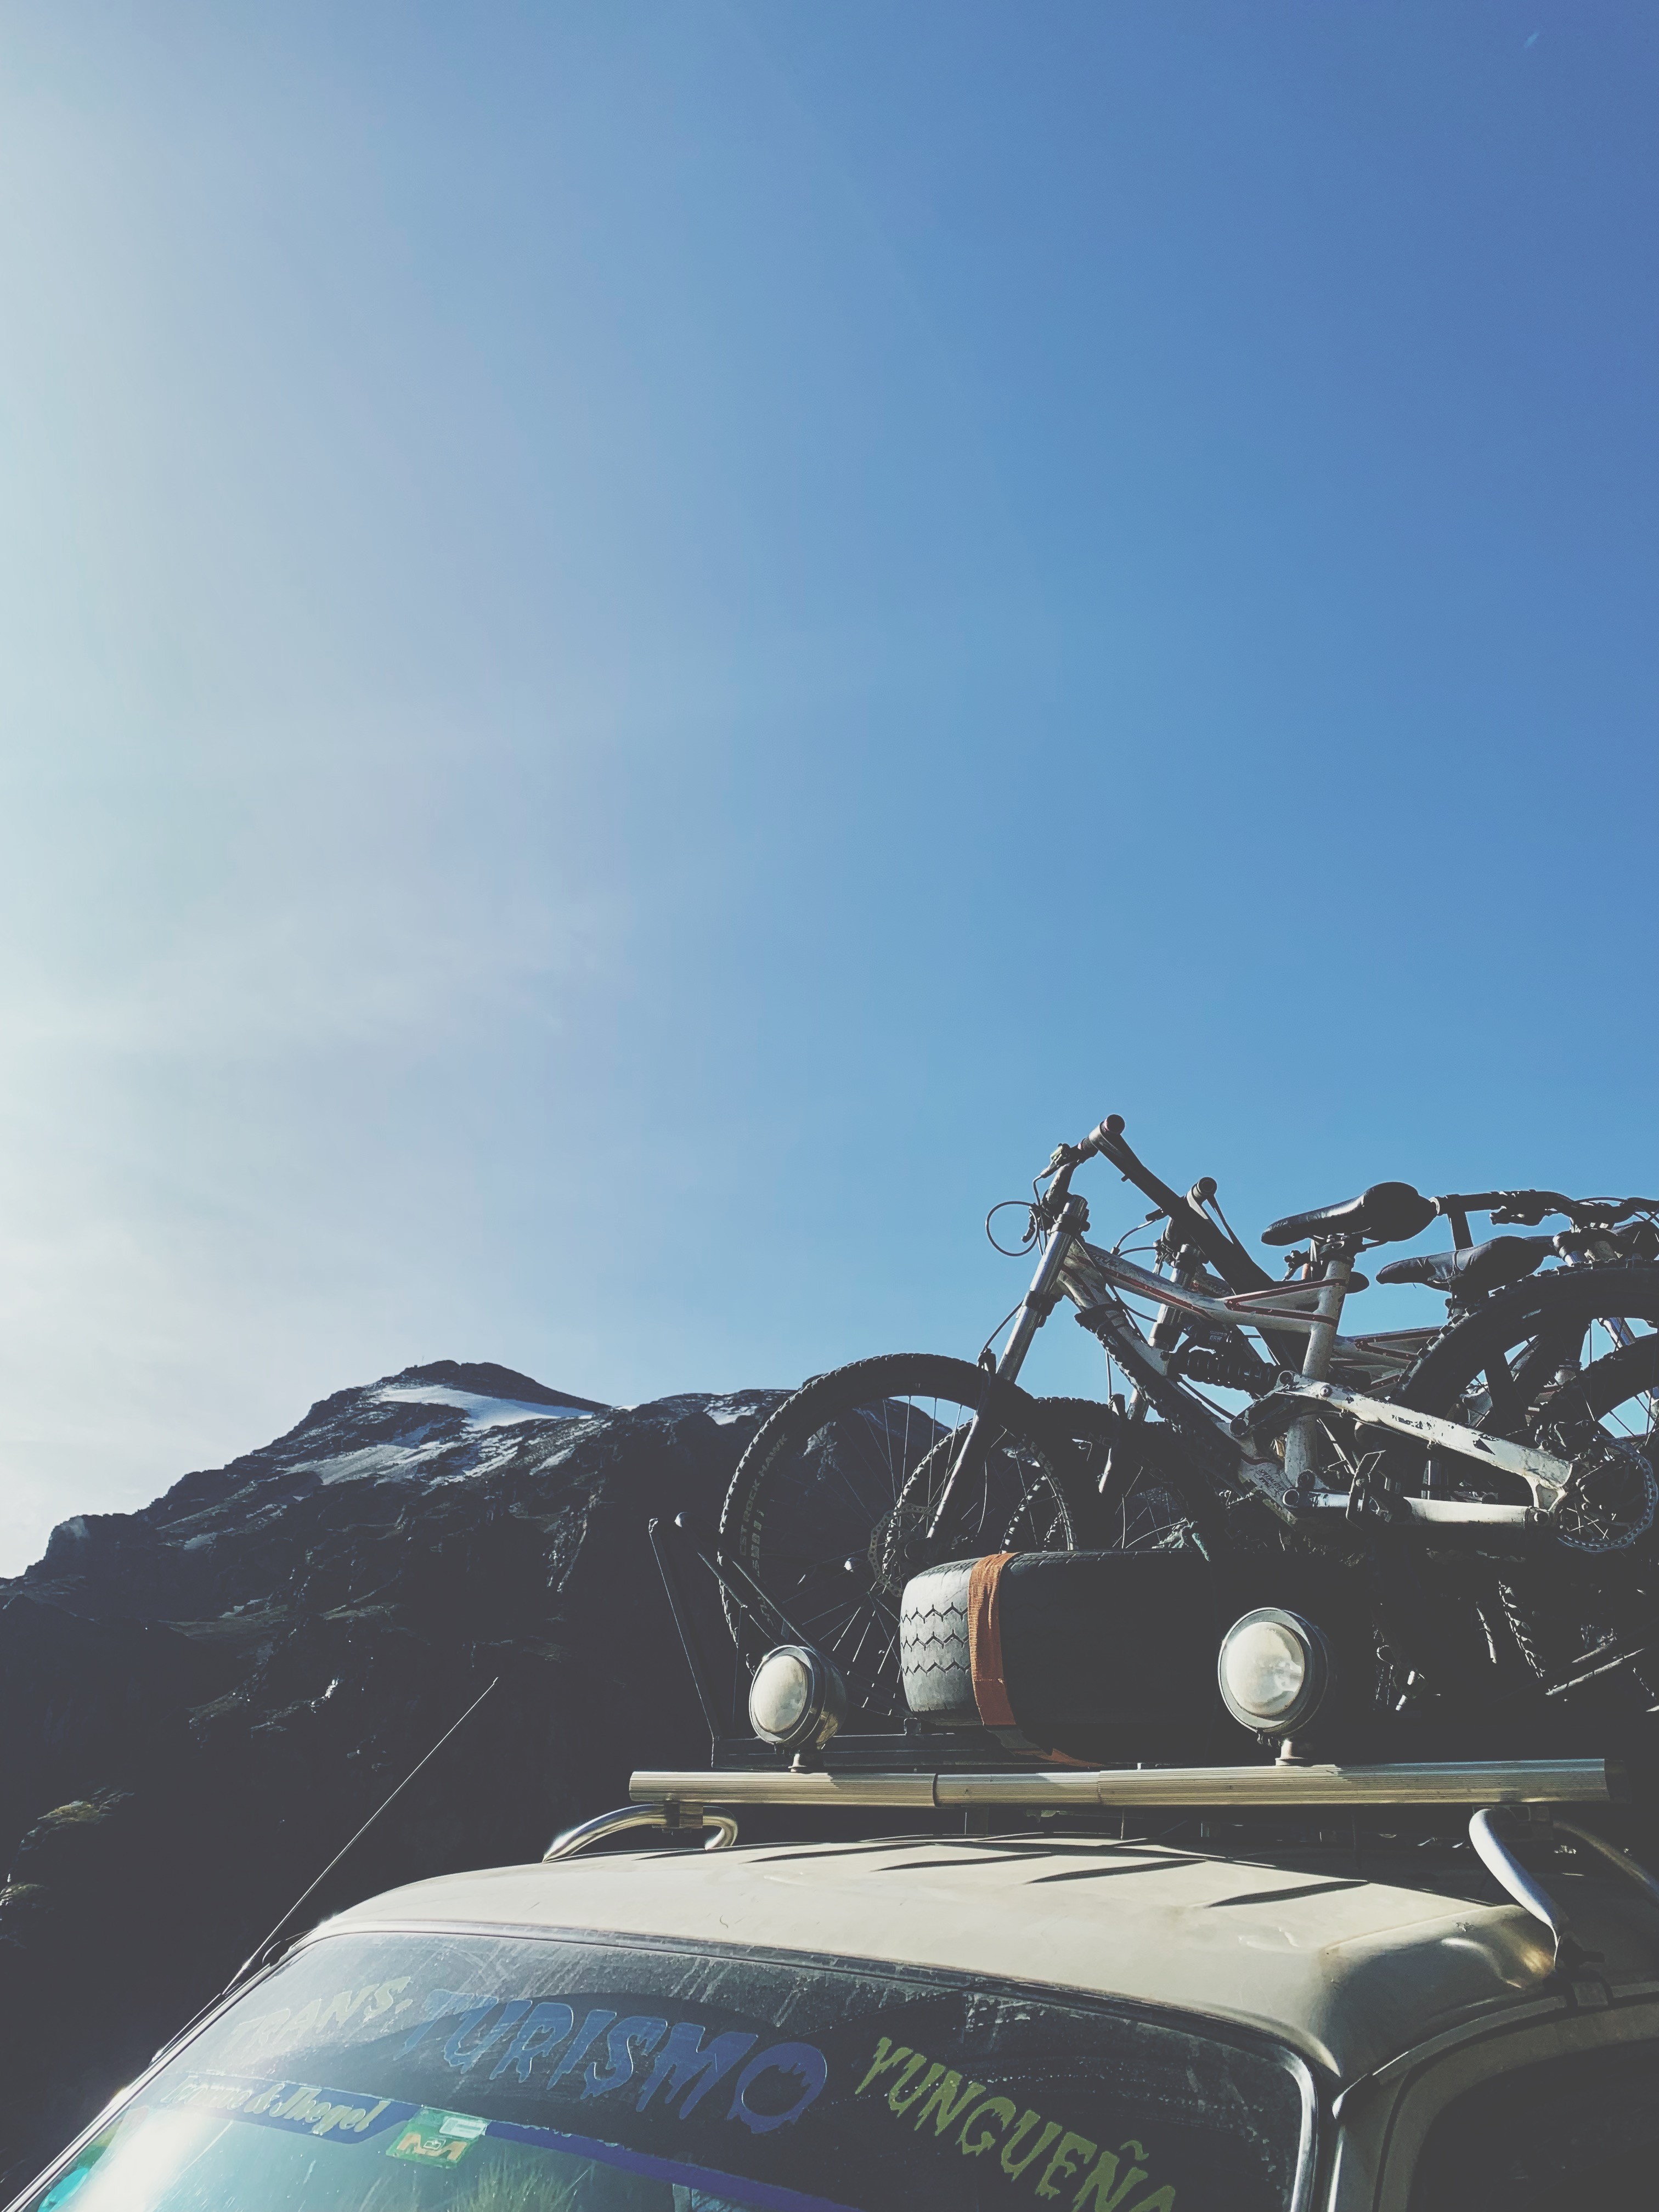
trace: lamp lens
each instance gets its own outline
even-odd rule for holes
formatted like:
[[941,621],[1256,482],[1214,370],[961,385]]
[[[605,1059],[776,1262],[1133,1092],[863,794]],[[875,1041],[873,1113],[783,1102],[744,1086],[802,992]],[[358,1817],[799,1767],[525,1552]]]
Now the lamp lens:
[[811,1693],[811,1674],[805,1661],[792,1651],[779,1651],[763,1660],[752,1680],[750,1698],[750,1718],[757,1735],[772,1739],[787,1739],[799,1728],[807,1714]]
[[1243,1624],[1227,1638],[1221,1656],[1224,1686],[1235,1705],[1266,1727],[1290,1713],[1302,1698],[1309,1680],[1310,1656],[1300,1638],[1287,1626],[1273,1620],[1257,1620]]

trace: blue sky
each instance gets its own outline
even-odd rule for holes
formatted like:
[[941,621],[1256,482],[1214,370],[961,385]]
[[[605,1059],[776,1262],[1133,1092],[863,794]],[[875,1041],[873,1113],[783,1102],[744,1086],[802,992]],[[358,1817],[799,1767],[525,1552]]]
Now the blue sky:
[[[0,13],[0,1567],[21,1565],[65,1513],[126,1506],[285,1427],[325,1392],[432,1358],[493,1358],[607,1400],[778,1382],[884,1348],[975,1349],[1019,1286],[978,1225],[1067,1136],[1114,1109],[1172,1180],[1213,1173],[1240,1227],[1396,1176],[1430,1189],[1520,1182],[1637,1191],[1659,1183],[1653,1112],[1657,18],[1637,5],[1321,0],[606,0],[604,7],[19,3]],[[1040,1388],[1089,1388],[1089,1346],[1062,1321],[1030,1370]],[[1125,1195],[1097,1175],[1097,1223],[1127,1223]]]

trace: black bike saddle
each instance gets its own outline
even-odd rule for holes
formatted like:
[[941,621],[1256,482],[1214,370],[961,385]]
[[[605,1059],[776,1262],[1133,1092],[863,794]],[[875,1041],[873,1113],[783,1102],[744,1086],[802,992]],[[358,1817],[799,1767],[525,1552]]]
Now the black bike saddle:
[[1312,1209],[1277,1220],[1261,1232],[1261,1242],[1270,1246],[1289,1245],[1307,1237],[1358,1237],[1384,1243],[1402,1241],[1417,1234],[1437,1215],[1436,1203],[1404,1182],[1385,1182],[1370,1187],[1356,1198]]
[[1390,1263],[1378,1270],[1377,1280],[1386,1284],[1419,1283],[1455,1296],[1472,1297],[1528,1277],[1554,1249],[1554,1239],[1548,1236],[1529,1237],[1502,1236],[1456,1250],[1414,1256]]

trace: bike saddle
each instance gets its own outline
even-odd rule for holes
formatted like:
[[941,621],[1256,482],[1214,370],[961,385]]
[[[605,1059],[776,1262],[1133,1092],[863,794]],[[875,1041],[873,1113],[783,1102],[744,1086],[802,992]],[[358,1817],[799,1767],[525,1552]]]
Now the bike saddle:
[[1485,1292],[1530,1275],[1553,1249],[1553,1237],[1501,1236],[1464,1249],[1410,1257],[1389,1263],[1377,1271],[1377,1281],[1389,1284],[1419,1283],[1461,1297]]
[[1261,1242],[1270,1246],[1289,1245],[1303,1239],[1339,1236],[1360,1237],[1381,1242],[1402,1241],[1418,1233],[1435,1218],[1437,1210],[1433,1201],[1403,1182],[1386,1182],[1370,1187],[1358,1197],[1278,1219],[1261,1232]]

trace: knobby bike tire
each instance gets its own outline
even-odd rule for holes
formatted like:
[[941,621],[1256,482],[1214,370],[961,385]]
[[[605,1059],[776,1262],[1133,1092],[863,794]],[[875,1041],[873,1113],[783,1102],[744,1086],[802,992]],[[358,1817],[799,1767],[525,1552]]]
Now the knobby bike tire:
[[1164,1422],[1131,1421],[1109,1404],[1086,1399],[1042,1398],[1036,1401],[1046,1423],[1062,1431],[1078,1450],[1095,1498],[1091,1514],[1091,1548],[1140,1553],[1196,1547],[1212,1559],[1229,1546],[1224,1502],[1174,1428]]
[[[1423,1352],[1393,1394],[1413,1408],[1455,1419],[1469,1390],[1484,1383],[1493,1394],[1480,1424],[1486,1431],[1573,1453],[1573,1425],[1597,1423],[1639,1395],[1659,1390],[1659,1335],[1649,1334],[1591,1359],[1565,1382],[1555,1374],[1564,1346],[1575,1352],[1594,1321],[1620,1319],[1659,1328],[1659,1265],[1625,1263],[1559,1270],[1502,1291],[1452,1322]],[[1562,1543],[1540,1559],[1518,1562],[1493,1575],[1492,1602],[1482,1607],[1489,1634],[1504,1629],[1534,1678],[1554,1685],[1610,1638],[1620,1648],[1649,1642],[1659,1619],[1652,1583],[1657,1528],[1598,1550]],[[1650,1663],[1632,1663],[1628,1678],[1641,1703],[1650,1704],[1659,1681]],[[1633,1439],[1652,1465],[1655,1456],[1650,1400],[1646,1437]]]
[[[1449,1323],[1419,1356],[1389,1395],[1415,1410],[1450,1416],[1460,1404],[1464,1390],[1512,1348],[1546,1338],[1551,1332],[1604,1318],[1638,1319],[1659,1326],[1659,1265],[1635,1264],[1564,1269],[1499,1291]],[[1522,1424],[1536,1419],[1540,1402],[1553,1377],[1540,1371],[1528,1374],[1524,1362],[1515,1370],[1516,1400]]]
[[[1080,1549],[1087,1544],[1093,1500],[1072,1445],[1028,1394],[967,1362],[939,1354],[884,1354],[818,1376],[775,1410],[752,1439],[736,1470],[719,1522],[721,1551],[738,1560],[810,1640],[820,1640],[848,1677],[849,1692],[866,1718],[897,1724],[905,1717],[898,1663],[898,1589],[884,1587],[892,1553],[889,1540],[910,1474],[952,1430],[916,1415],[914,1437],[908,1401],[915,1398],[988,1414],[994,1426],[998,1469],[1015,1468],[1008,1491],[1013,1515],[1006,1526],[988,1474],[984,1498],[952,1496],[951,1522],[940,1531],[932,1556],[945,1558],[1009,1548]],[[723,1589],[722,1601],[738,1652],[752,1662],[766,1640],[733,1591]],[[849,1626],[819,1638],[825,1595],[831,1609],[868,1607],[867,1652]],[[867,1468],[839,1449],[842,1436],[872,1437]],[[844,1549],[848,1581],[841,1592],[833,1587],[837,1551]]]

